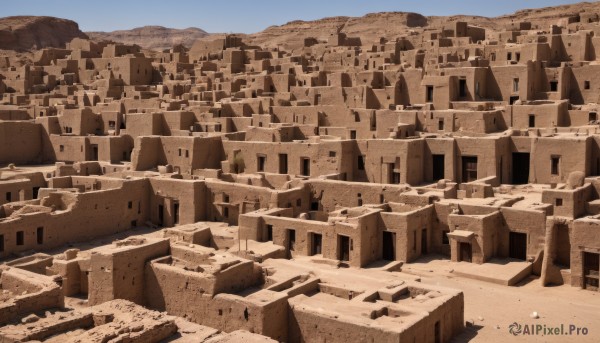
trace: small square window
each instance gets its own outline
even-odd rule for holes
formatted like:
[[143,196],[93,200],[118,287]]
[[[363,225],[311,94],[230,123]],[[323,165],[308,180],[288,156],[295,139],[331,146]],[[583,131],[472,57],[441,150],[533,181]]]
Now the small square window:
[[60,152],[64,152],[64,145],[60,145],[59,148]]
[[128,203],[128,209],[132,209],[133,205],[133,203],[134,202],[130,201]]
[[561,198],[556,198],[555,201],[555,206],[559,207],[563,205],[563,199]]
[[329,157],[336,157],[336,152],[334,151],[329,151]]
[[590,81],[586,81],[588,80],[584,81],[584,89],[589,90],[590,88]]

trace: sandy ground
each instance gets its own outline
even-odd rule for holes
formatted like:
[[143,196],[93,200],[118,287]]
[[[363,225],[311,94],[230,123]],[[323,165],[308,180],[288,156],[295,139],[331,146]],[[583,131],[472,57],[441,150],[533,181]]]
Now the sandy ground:
[[[541,287],[539,280],[535,276],[525,280],[516,287],[511,287],[465,278],[453,276],[450,272],[453,263],[436,255],[435,257],[404,265],[403,271],[421,276],[423,283],[444,286],[463,290],[465,297],[465,321],[473,323],[460,335],[451,342],[600,342],[600,292],[587,291],[566,285],[551,287]],[[564,330],[568,331],[570,325],[588,328],[588,335],[557,336],[553,335],[512,335],[507,327],[515,322],[522,325],[545,325],[549,327],[564,325]],[[535,311],[539,313],[539,319],[530,319],[530,314]]]

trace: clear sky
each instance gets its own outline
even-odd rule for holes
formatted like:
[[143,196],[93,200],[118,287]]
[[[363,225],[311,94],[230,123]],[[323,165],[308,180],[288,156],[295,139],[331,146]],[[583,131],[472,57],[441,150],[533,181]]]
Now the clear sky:
[[27,15],[45,15],[70,19],[78,22],[82,31],[108,31],[126,29],[148,25],[157,25],[176,28],[198,27],[212,33],[238,32],[243,33],[251,33],[260,31],[271,25],[280,25],[293,20],[311,20],[333,16],[361,16],[367,13],[387,11],[397,11],[416,12],[425,15],[443,15],[466,14],[488,16],[495,16],[511,13],[518,9],[543,7],[580,2],[576,0],[343,0],[209,0],[101,0],[97,1],[83,0],[11,0],[1,3],[0,16]]

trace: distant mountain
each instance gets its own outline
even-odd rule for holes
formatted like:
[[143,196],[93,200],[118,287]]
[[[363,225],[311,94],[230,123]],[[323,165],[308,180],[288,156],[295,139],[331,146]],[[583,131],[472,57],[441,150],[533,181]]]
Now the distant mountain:
[[21,51],[51,47],[64,48],[66,43],[70,42],[74,38],[87,38],[87,35],[82,32],[76,22],[70,20],[52,17],[40,16],[15,16],[0,18],[0,49]]
[[171,48],[175,45],[181,44],[189,48],[193,43],[197,39],[205,37],[209,35],[206,31],[194,27],[183,29],[176,29],[159,26],[145,26],[128,30],[123,30],[108,32],[86,32],[90,39],[98,41],[103,40],[108,40],[121,43],[130,44],[136,44],[146,49],[157,50],[162,50]]
[[392,40],[398,37],[409,35],[411,31],[436,30],[444,28],[453,29],[452,25],[458,21],[465,21],[472,25],[479,26],[493,31],[505,29],[523,21],[530,22],[533,29],[546,30],[553,24],[564,24],[565,18],[578,16],[581,12],[594,13],[600,13],[600,2],[582,2],[580,3],[533,9],[526,9],[493,18],[469,15],[437,16],[424,16],[418,13],[402,12],[389,12],[373,13],[360,17],[332,17],[309,21],[296,20],[282,25],[271,26],[260,32],[247,35],[242,35],[245,43],[273,48],[280,46],[293,49],[303,47],[304,37],[312,37],[325,42],[330,35],[338,31],[344,33],[349,37],[359,37],[364,45],[372,44],[382,37]]

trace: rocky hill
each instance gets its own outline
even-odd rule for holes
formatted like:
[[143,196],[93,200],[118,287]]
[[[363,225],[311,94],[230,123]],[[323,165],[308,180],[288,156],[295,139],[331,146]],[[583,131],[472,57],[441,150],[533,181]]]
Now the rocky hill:
[[66,43],[77,37],[82,38],[87,38],[87,35],[82,32],[76,22],[70,20],[52,17],[38,16],[15,16],[11,17],[0,18],[0,49],[20,51],[50,47],[64,48]]
[[294,21],[278,26],[271,26],[263,31],[245,36],[245,41],[253,45],[261,45],[271,47],[275,47],[279,45],[290,48],[296,48],[302,45],[305,37],[313,37],[323,41],[338,30],[344,33],[349,37],[359,37],[363,44],[370,44],[377,41],[379,37],[385,37],[391,39],[408,34],[412,31],[420,32],[431,29],[451,28],[456,21],[466,21],[470,24],[492,30],[498,30],[519,22],[526,21],[531,22],[533,28],[546,29],[553,24],[561,24],[561,20],[568,17],[577,15],[583,12],[600,13],[600,2],[583,2],[581,3],[534,9],[524,9],[514,13],[493,18],[469,15],[437,16],[424,16],[416,13],[398,12],[390,12],[374,13],[359,17],[334,17],[321,19],[313,21]]
[[94,40],[106,40],[128,44],[136,44],[146,49],[157,50],[169,49],[175,45],[181,44],[189,48],[195,40],[205,37],[210,34],[205,31],[195,27],[183,29],[176,29],[159,26],[143,26],[145,27],[136,28],[129,30],[123,30],[108,32],[87,32],[87,35]]
[[362,17],[333,17],[321,19],[313,21],[293,21],[280,26],[272,26],[259,33],[247,35],[247,40],[250,44],[273,47],[280,45],[290,47],[296,47],[302,45],[305,37],[312,37],[321,40],[326,40],[330,35],[339,31],[345,33],[350,37],[360,37],[362,41],[370,41],[375,39],[382,35],[393,35],[406,34],[411,28],[427,26],[428,18],[416,13],[394,12],[392,13],[382,13],[368,14]]

